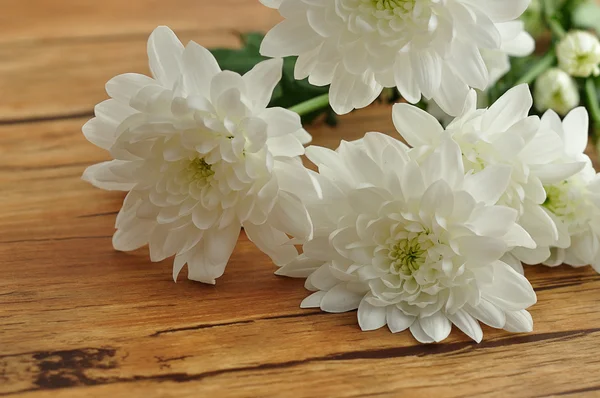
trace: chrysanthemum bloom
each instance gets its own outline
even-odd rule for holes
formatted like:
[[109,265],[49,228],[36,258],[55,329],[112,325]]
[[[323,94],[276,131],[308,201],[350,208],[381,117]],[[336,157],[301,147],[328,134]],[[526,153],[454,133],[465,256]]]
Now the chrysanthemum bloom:
[[571,110],[578,106],[580,101],[580,97],[577,85],[573,78],[569,74],[558,68],[551,68],[545,72],[536,79],[534,90],[535,107],[538,111],[543,112],[549,109],[556,111],[559,114],[564,116]]
[[516,38],[522,27],[511,23],[521,15],[529,4],[529,0],[484,1],[457,0],[261,0],[265,5],[277,8],[285,20],[268,32],[261,46],[261,54],[268,56],[299,56],[295,71],[296,79],[308,77],[310,83],[319,86],[330,84],[330,104],[339,115],[369,105],[380,93],[383,87],[397,87],[404,98],[413,103],[418,102],[423,95],[427,100],[433,98],[448,114],[457,115],[470,87],[484,90],[489,82],[489,74],[481,54],[481,49],[502,49],[504,39]]
[[568,33],[558,44],[556,50],[560,68],[572,76],[581,77],[587,77],[591,75],[598,76],[600,73],[600,42],[596,36],[589,32],[576,30]]
[[115,159],[89,167],[84,174],[84,179],[103,189],[129,191],[117,219],[113,245],[117,250],[130,251],[149,243],[151,260],[157,262],[175,254],[173,273],[175,279],[184,265],[188,263],[188,278],[211,284],[222,274],[235,245],[242,226],[250,239],[277,263],[285,263],[298,254],[292,245],[282,245],[289,240],[287,234],[301,240],[311,235],[311,224],[305,207],[293,193],[293,182],[305,172],[298,158],[310,136],[302,128],[298,114],[279,108],[266,108],[274,88],[281,77],[282,60],[271,60],[259,64],[244,76],[228,71],[222,71],[209,51],[193,42],[184,47],[169,28],[159,27],[149,36],[148,51],[153,78],[137,74],[124,74],[111,79],[106,86],[110,99],[96,106],[96,115],[82,130],[89,141],[109,151]]
[[302,302],[301,307],[319,307],[326,312],[342,312],[358,309],[358,323],[363,330],[373,330],[387,325],[393,333],[409,328],[415,338],[423,343],[438,342],[447,337],[453,324],[476,341],[483,339],[479,321],[491,326],[517,332],[532,331],[532,320],[526,309],[536,302],[536,296],[528,280],[500,259],[509,248],[516,245],[533,246],[533,241],[515,221],[519,213],[512,208],[494,205],[510,183],[510,167],[491,166],[476,174],[464,172],[459,146],[449,138],[444,139],[433,153],[426,156],[420,164],[409,158],[408,148],[399,141],[379,133],[368,133],[361,141],[352,143],[342,142],[337,152],[315,146],[307,149],[307,157],[318,166],[321,198],[308,206],[314,221],[314,236],[303,245],[303,255],[278,270],[278,274],[296,277],[308,276],[305,287],[315,292]]
[[542,207],[546,197],[543,186],[563,180],[578,172],[583,166],[580,162],[561,162],[564,156],[561,139],[555,131],[540,132],[540,119],[536,116],[528,116],[532,103],[532,98],[527,85],[520,85],[508,91],[488,109],[477,109],[475,91],[471,92],[461,114],[444,130],[435,118],[417,107],[406,104],[395,104],[393,111],[394,124],[407,143],[414,148],[410,155],[418,157],[435,150],[448,134],[460,145],[466,172],[477,175],[491,166],[504,165],[510,170],[509,184],[497,203],[517,210],[519,224],[526,230],[536,243],[535,250],[517,246],[502,259],[513,266],[517,271],[522,272],[521,261],[530,264],[537,264],[547,259],[550,254],[549,247],[558,244],[558,233],[556,225]]
[[592,265],[596,271],[600,273],[600,176],[596,173],[588,156],[583,153],[587,145],[588,137],[588,115],[585,108],[576,108],[567,115],[562,123],[556,113],[549,111],[543,116],[542,121],[551,125],[553,129],[558,132],[563,141],[567,158],[573,161],[583,161],[586,165],[581,172],[567,179],[545,186],[547,198],[543,206],[556,222],[561,239],[570,244],[552,248],[552,255],[544,264],[554,266],[564,263],[574,266]]

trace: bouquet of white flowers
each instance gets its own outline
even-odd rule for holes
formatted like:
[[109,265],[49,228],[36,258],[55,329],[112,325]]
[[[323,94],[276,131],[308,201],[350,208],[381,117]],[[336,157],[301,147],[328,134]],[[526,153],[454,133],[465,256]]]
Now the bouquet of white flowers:
[[[313,291],[300,305],[334,312],[356,310],[360,328],[370,331],[386,325],[393,333],[408,329],[420,343],[439,342],[447,337],[453,324],[477,342],[483,338],[480,323],[514,332],[532,331],[533,323],[527,308],[536,302],[535,292],[523,272],[523,264],[592,266],[600,273],[600,179],[584,152],[588,141],[588,110],[593,119],[592,133],[600,127],[597,75],[600,71],[600,44],[591,26],[599,12],[594,3],[578,1],[535,1],[521,22],[530,0],[262,0],[263,4],[278,10],[284,20],[265,35],[244,34],[242,49],[207,49],[193,42],[184,46],[170,29],[161,26],[151,34],[147,47],[152,77],[130,73],[114,77],[105,87],[111,99],[96,105],[95,116],[82,129],[89,142],[109,151],[114,160],[88,167],[82,178],[100,188],[128,192],[117,218],[114,249],[130,251],[148,244],[152,262],[174,256],[173,279],[187,263],[189,279],[213,284],[224,272],[241,230],[278,266],[277,275],[306,278],[306,289]],[[320,115],[333,125],[337,117],[379,100],[397,102],[391,109],[399,140],[373,131],[355,142],[342,141],[336,151],[316,146],[304,147],[312,138],[302,127]],[[552,42],[545,56],[532,55],[535,41],[525,28],[538,35],[549,29]],[[306,169],[300,157],[305,155],[319,170]],[[533,97],[527,83],[535,84]]]

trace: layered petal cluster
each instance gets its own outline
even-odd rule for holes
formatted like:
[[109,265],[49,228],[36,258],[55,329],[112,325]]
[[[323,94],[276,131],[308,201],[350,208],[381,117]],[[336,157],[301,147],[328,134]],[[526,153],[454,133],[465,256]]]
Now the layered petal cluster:
[[563,141],[567,160],[572,161],[582,161],[585,165],[582,171],[570,178],[545,186],[547,198],[543,205],[555,222],[560,236],[565,245],[552,248],[550,258],[545,261],[546,265],[555,266],[565,263],[576,267],[590,265],[600,273],[600,175],[596,173],[588,156],[584,154],[588,139],[589,118],[585,108],[581,107],[572,111],[567,115],[562,123],[556,113],[549,111],[542,117],[542,122],[546,123],[551,126],[553,130],[558,132]]
[[564,116],[570,111],[579,105],[580,101],[580,96],[578,87],[576,81],[566,72],[558,68],[550,68],[539,76],[536,80],[534,90],[535,106],[538,111],[543,112],[550,109],[559,113],[560,115]]
[[339,115],[369,105],[380,93],[383,87],[397,87],[404,98],[413,103],[418,102],[423,97],[435,100],[447,114],[457,115],[470,87],[482,90],[488,86],[491,74],[484,60],[483,52],[487,52],[488,63],[495,68],[504,66],[505,54],[523,55],[531,51],[533,40],[523,30],[522,23],[517,19],[528,6],[529,0],[300,0],[260,0],[266,5],[278,9],[285,20],[268,32],[261,46],[261,54],[268,56],[299,56],[295,71],[296,79],[308,78],[311,84],[321,86],[330,84],[330,104]]
[[302,301],[302,308],[317,307],[328,312],[342,312],[358,309],[358,323],[363,330],[371,330],[387,326],[393,333],[408,329],[417,340],[424,343],[439,342],[447,337],[453,324],[476,341],[482,340],[481,322],[491,326],[517,332],[532,331],[532,319],[526,309],[536,302],[536,296],[528,280],[500,259],[512,245],[532,245],[531,237],[516,223],[518,211],[496,204],[510,182],[511,169],[504,165],[493,165],[477,173],[464,173],[460,147],[447,135],[436,148],[418,162],[410,156],[408,147],[397,140],[379,133],[369,133],[362,139],[353,143],[342,142],[337,151],[309,146],[306,155],[320,170],[314,177],[319,187],[319,197],[309,201],[308,208],[314,222],[314,236],[303,245],[303,253],[295,260],[279,269],[277,274],[307,278],[305,287],[315,292]]
[[[511,177],[504,193],[499,197],[498,204],[514,209],[517,213],[517,222],[533,240],[532,245],[518,244],[502,259],[522,273],[521,261],[527,264],[539,264],[549,257],[551,246],[565,247],[568,243],[560,239],[557,226],[543,206],[546,199],[545,185],[556,183],[570,177],[581,170],[583,162],[565,160],[562,141],[559,135],[548,126],[544,128],[538,116],[528,116],[532,103],[532,98],[527,85],[520,85],[508,91],[495,103],[487,109],[476,109],[476,93],[472,91],[464,105],[463,111],[444,129],[434,117],[414,106],[403,104],[394,105],[393,120],[398,131],[413,149],[411,155],[417,159],[435,150],[449,134],[460,146],[466,173],[477,176],[491,167],[502,165],[509,168]],[[482,184],[495,184],[494,179],[481,181]]]
[[581,77],[588,77],[592,75],[596,76],[600,75],[600,42],[597,36],[589,32],[575,30],[568,33],[559,43],[556,49],[559,65],[561,68],[572,76]]
[[310,236],[312,226],[305,207],[294,193],[292,182],[305,172],[298,157],[304,153],[304,146],[311,138],[302,128],[298,114],[279,108],[266,108],[274,88],[281,77],[282,60],[274,59],[259,64],[244,76],[228,71],[221,71],[215,59],[208,50],[191,41],[185,48],[170,29],[159,26],[148,40],[148,52],[152,77],[136,74],[124,74],[111,79],[106,86],[110,99],[97,105],[94,117],[82,129],[89,141],[109,151],[114,160],[90,166],[84,173],[84,179],[103,189],[129,191],[117,219],[113,245],[118,250],[130,251],[149,243],[151,261],[159,261],[175,254],[173,273],[174,279],[187,262],[189,279],[210,283],[222,275],[243,226],[248,237],[277,263],[287,263],[298,254],[293,245],[285,245],[291,236],[301,240]]

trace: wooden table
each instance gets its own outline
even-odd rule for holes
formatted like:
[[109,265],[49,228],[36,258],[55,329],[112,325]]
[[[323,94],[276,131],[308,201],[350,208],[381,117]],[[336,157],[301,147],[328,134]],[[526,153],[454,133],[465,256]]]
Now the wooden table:
[[[171,278],[171,260],[152,264],[145,249],[128,255],[111,249],[114,220],[124,195],[99,190],[79,180],[85,166],[107,159],[107,154],[86,141],[79,129],[92,114],[93,105],[106,97],[102,87],[109,78],[123,72],[147,72],[145,49],[147,36],[157,24],[168,24],[185,40],[193,39],[206,46],[237,45],[235,30],[267,30],[279,17],[253,0],[130,0],[105,0],[101,2],[78,0],[2,0],[0,18],[0,259],[0,396],[45,397],[226,397],[344,397],[371,396],[410,397],[600,395],[600,277],[590,269],[528,267],[526,271],[539,297],[531,311],[535,321],[535,333],[517,335],[484,327],[484,341],[478,345],[456,330],[440,345],[418,345],[407,332],[392,336],[386,329],[365,333],[358,329],[355,312],[336,315],[298,308],[306,293],[302,281],[274,276],[274,266],[242,236],[224,277],[214,287],[188,281],[182,276],[176,285]],[[318,144],[335,147],[340,138],[355,139],[368,130],[393,132],[389,107],[375,106],[343,117],[337,130],[320,125],[308,127]]]

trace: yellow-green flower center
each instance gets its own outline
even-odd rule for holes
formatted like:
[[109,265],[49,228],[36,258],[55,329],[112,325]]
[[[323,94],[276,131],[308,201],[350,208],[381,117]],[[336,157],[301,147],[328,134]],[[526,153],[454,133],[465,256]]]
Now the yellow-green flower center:
[[191,177],[196,180],[204,180],[210,177],[215,174],[210,164],[209,164],[202,158],[197,158],[192,160],[188,166],[188,169],[191,174]]
[[547,196],[543,206],[556,215],[561,217],[566,216],[570,213],[569,199],[567,189],[567,181],[560,182],[561,183],[545,187],[546,192]]
[[372,4],[376,9],[381,11],[385,10],[390,11],[397,13],[405,14],[413,10],[416,0],[371,0]]
[[390,248],[389,255],[392,267],[399,273],[407,275],[411,275],[421,267],[425,262],[427,258],[427,249],[432,246],[430,241],[422,241],[419,236],[417,236],[411,239],[404,239],[397,242]]

